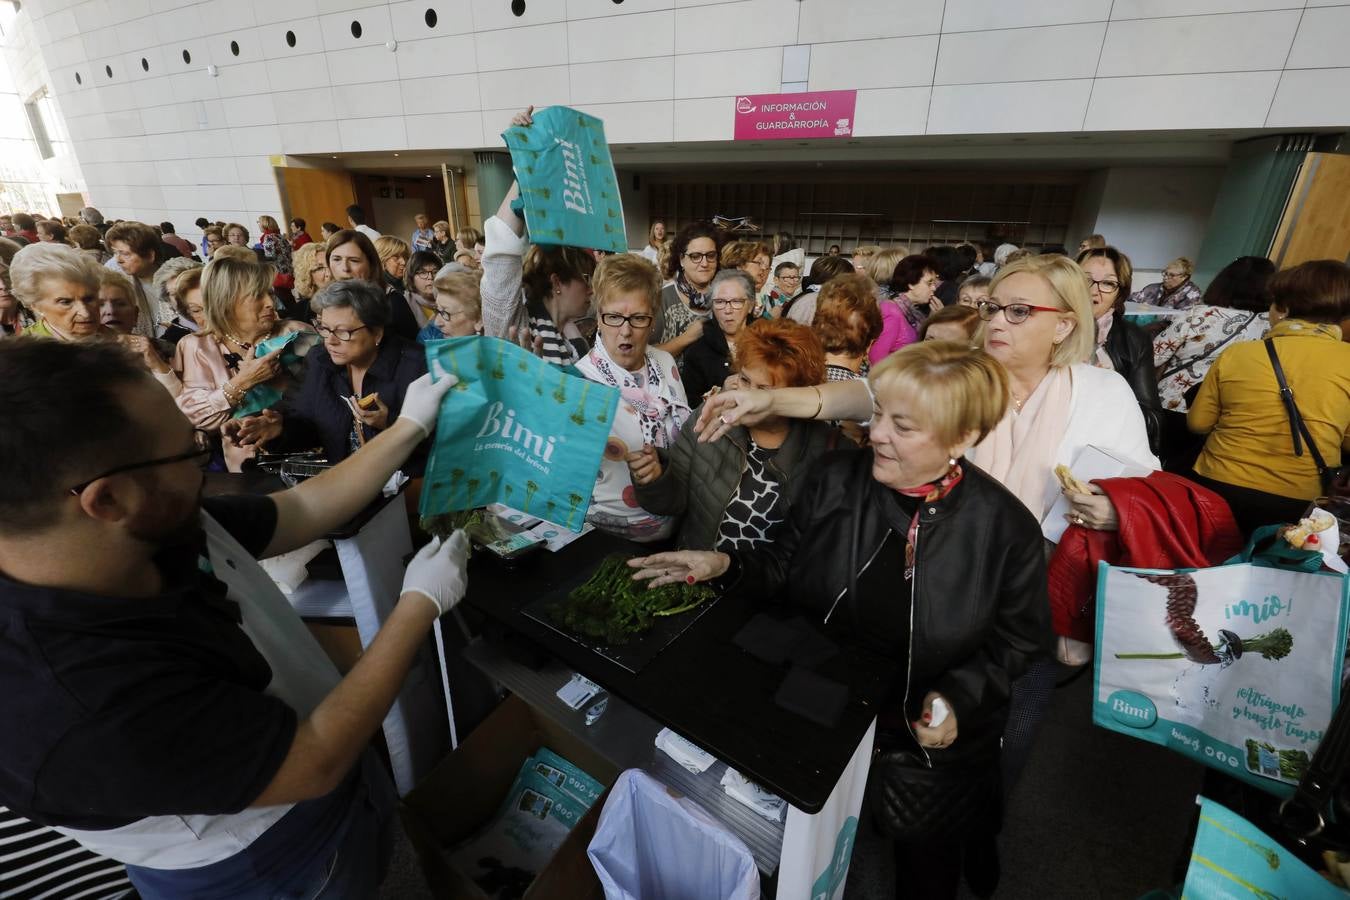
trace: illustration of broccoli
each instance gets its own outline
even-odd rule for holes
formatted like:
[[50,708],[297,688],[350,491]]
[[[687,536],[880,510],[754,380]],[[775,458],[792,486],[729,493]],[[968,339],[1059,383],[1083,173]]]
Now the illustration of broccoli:
[[581,396],[578,405],[576,409],[569,418],[579,426],[585,426],[585,407],[590,385],[590,381],[583,384]]
[[560,375],[556,388],[552,395],[558,404],[562,404],[566,402],[566,376]]
[[496,360],[493,368],[489,374],[493,379],[500,380],[504,379],[505,374],[503,366],[503,358],[506,344],[503,342],[499,342]]
[[523,511],[528,512],[530,504],[534,495],[539,489],[539,485],[535,482],[531,480],[526,480],[526,496]]
[[577,508],[584,498],[580,495],[576,493],[570,493],[568,496],[570,506],[566,523],[567,529],[572,530],[572,520],[577,510]]
[[[1245,653],[1258,653],[1267,660],[1280,660],[1292,652],[1293,642],[1292,636],[1286,628],[1275,628],[1269,632],[1249,638],[1242,638],[1230,630],[1219,629],[1220,643],[1214,650],[1218,662],[1225,666],[1238,659]],[[1117,659],[1155,659],[1159,660],[1187,658],[1189,654],[1182,652],[1169,653],[1115,653]]]

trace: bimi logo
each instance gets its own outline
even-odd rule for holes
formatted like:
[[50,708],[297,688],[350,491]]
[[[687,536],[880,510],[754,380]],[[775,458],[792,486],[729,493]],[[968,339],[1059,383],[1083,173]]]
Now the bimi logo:
[[551,457],[555,447],[555,437],[536,434],[524,426],[516,419],[514,410],[506,409],[503,418],[504,404],[500,401],[496,401],[491,404],[476,436],[478,439],[497,436],[516,444],[546,463],[551,462]]

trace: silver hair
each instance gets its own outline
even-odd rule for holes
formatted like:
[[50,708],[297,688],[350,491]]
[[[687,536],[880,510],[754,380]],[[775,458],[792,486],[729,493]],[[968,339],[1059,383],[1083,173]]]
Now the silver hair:
[[384,327],[388,325],[392,315],[391,302],[378,286],[361,278],[330,282],[310,300],[310,306],[316,317],[326,308],[351,308],[366,327]]
[[707,296],[711,298],[720,284],[729,281],[738,282],[744,290],[744,294],[747,299],[753,302],[756,296],[754,281],[746,272],[738,269],[721,269],[714,277],[707,291]]
[[95,226],[104,224],[104,216],[99,210],[93,207],[85,207],[80,210],[79,216],[84,223]]
[[11,265],[12,292],[27,309],[41,298],[41,285],[44,280],[55,279],[77,283],[97,293],[101,284],[102,267],[88,254],[65,244],[51,243],[38,243],[23,247],[15,256]]

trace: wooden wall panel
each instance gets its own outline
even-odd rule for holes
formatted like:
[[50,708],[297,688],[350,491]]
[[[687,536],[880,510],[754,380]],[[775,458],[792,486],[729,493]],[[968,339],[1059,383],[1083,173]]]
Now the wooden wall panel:
[[1309,153],[1294,185],[1272,247],[1272,260],[1281,268],[1288,268],[1313,259],[1350,260],[1350,156],[1331,153]]
[[327,220],[343,228],[347,227],[346,207],[356,202],[351,173],[341,170],[282,167],[277,170],[280,174],[279,182],[282,189],[283,210],[287,220],[298,216],[306,220],[308,232],[317,240],[321,238],[320,225]]

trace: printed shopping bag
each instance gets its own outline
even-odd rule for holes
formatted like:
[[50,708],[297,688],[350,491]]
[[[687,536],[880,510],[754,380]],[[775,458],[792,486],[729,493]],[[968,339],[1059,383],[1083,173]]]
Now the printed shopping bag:
[[502,136],[510,151],[531,241],[544,245],[564,245],[623,253],[628,249],[621,199],[602,120],[564,106],[553,106],[533,114],[533,125],[510,127]]
[[571,369],[549,364],[509,341],[471,336],[430,343],[426,348],[428,368],[436,380],[453,373],[460,381],[442,403],[421,497],[420,515],[432,516],[501,503],[576,532],[583,527],[592,491],[618,401],[618,390],[587,380]]
[[1177,572],[1112,567],[1102,563],[1099,573],[1093,721],[1102,727],[1159,744],[1280,796],[1290,796],[1328,727],[1340,693],[1350,595],[1350,580],[1337,573],[1307,573],[1246,564]]
[[1326,880],[1295,856],[1289,853],[1276,841],[1246,820],[1214,801],[1201,797],[1199,824],[1182,893],[1189,900],[1224,900],[1235,897],[1270,898],[1300,898],[1304,900],[1330,900],[1347,896],[1343,891]]

